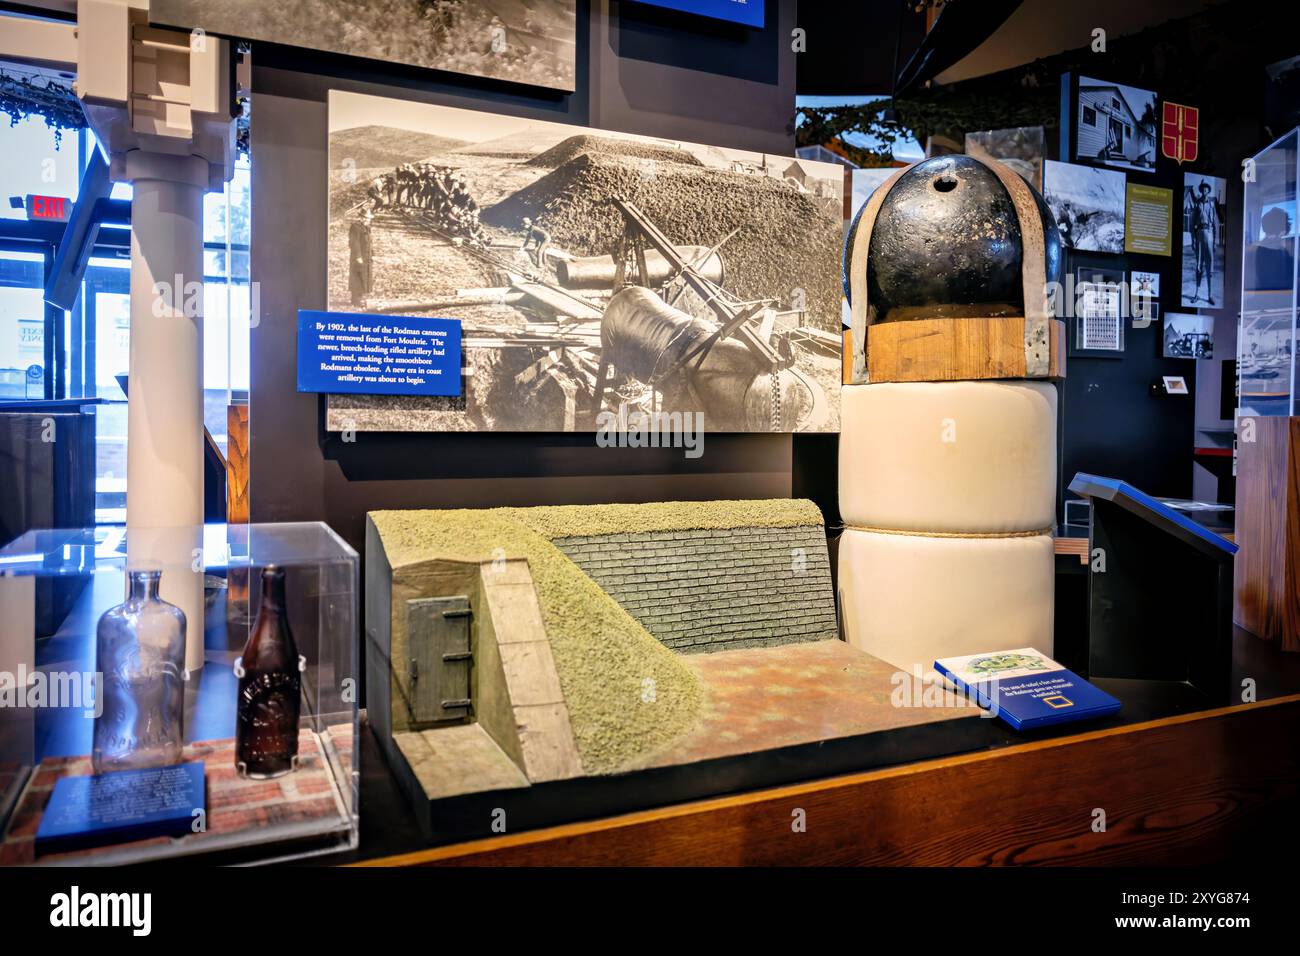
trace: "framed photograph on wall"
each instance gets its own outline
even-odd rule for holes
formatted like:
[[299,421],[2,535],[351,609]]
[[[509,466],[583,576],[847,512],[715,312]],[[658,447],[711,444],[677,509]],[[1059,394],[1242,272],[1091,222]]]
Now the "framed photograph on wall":
[[1160,274],[1156,272],[1133,270],[1130,275],[1130,294],[1134,299],[1142,297],[1158,298],[1160,293]]
[[1123,352],[1125,345],[1123,304],[1126,298],[1125,275],[1123,271],[1086,266],[1078,269],[1075,275],[1075,350],[1081,352]]
[[575,90],[577,0],[458,0],[454,3],[414,0],[152,0],[148,5],[149,20],[156,24],[256,41],[260,40],[374,60],[480,76],[570,92]]
[[1075,157],[1079,160],[1143,172],[1153,172],[1156,164],[1157,130],[1156,94],[1151,91],[1081,76],[1078,81],[1078,96],[1075,132]]
[[1044,197],[1057,223],[1064,248],[1078,251],[1124,253],[1125,223],[1126,176],[1121,172],[1048,160],[1044,164]]
[[965,135],[965,153],[975,158],[996,160],[1006,165],[1018,173],[1041,193],[1042,189],[1042,172],[1044,156],[1044,130],[1041,126],[970,132]]
[[1223,305],[1224,261],[1226,249],[1226,182],[1223,178],[1188,172],[1184,174],[1183,207],[1181,304],[1185,307],[1213,308]]
[[1166,358],[1195,359],[1213,359],[1214,316],[1209,315],[1182,313],[1170,313],[1165,316],[1162,356]]
[[619,423],[649,415],[696,415],[715,432],[835,432],[839,430],[844,166],[835,164],[335,90],[329,95],[328,304],[331,311],[457,321],[463,332],[463,391],[457,396],[329,394],[326,430],[595,432],[613,416]]
[[1160,274],[1155,272],[1135,270],[1130,273],[1129,288],[1129,312],[1135,323],[1143,322],[1150,323],[1159,319],[1159,310]]

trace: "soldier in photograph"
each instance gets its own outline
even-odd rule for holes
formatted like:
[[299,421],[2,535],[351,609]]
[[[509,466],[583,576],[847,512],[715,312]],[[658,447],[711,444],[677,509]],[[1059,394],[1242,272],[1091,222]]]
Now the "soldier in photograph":
[[349,227],[349,292],[353,306],[362,306],[372,290],[373,281],[372,266],[373,247],[372,242],[372,229],[373,211],[367,206],[358,218],[354,219]]
[[1213,287],[1213,278],[1215,266],[1213,251],[1220,225],[1217,207],[1210,183],[1202,181],[1197,190],[1190,194],[1187,209],[1185,210],[1195,263],[1195,286],[1191,300],[1196,301],[1200,296],[1201,280],[1205,279],[1206,291],[1205,302],[1214,306]]
[[367,204],[370,209],[374,210],[391,202],[392,194],[392,185],[389,176],[384,175],[374,178],[367,189]]

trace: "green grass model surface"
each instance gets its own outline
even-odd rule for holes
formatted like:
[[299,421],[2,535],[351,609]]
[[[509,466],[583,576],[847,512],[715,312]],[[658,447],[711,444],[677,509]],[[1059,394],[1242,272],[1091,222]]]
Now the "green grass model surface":
[[809,500],[677,502],[636,505],[563,506],[477,510],[380,511],[370,515],[383,540],[392,567],[433,559],[474,562],[527,558],[582,764],[588,774],[616,773],[638,767],[695,725],[704,707],[704,695],[695,674],[682,657],[665,647],[559,550],[551,541],[565,537],[753,527],[791,527],[823,524],[821,513]]
[[1047,665],[1042,659],[1034,656],[1020,654],[1009,653],[978,658],[971,661],[969,665],[969,670],[976,673],[985,674],[991,674],[1014,669],[1028,669],[1039,670],[1046,669]]

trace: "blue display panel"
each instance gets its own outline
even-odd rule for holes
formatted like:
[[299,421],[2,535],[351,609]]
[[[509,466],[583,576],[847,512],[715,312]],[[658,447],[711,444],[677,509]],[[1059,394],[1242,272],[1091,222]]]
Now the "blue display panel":
[[461,322],[447,319],[300,310],[298,321],[298,391],[349,394],[433,396],[461,395]]
[[205,765],[196,761],[169,766],[110,772],[94,776],[65,777],[58,780],[41,819],[36,836],[36,854],[55,852],[160,836],[182,836],[190,832],[201,811],[205,810]]
[[640,0],[640,2],[661,7],[760,28],[764,26],[764,10],[765,0]]
[[1122,480],[1078,472],[1069,486],[1070,491],[1087,498],[1097,497],[1112,502],[1175,534],[1183,539],[1208,545],[1220,552],[1233,556],[1239,549],[1238,545],[1217,534],[1161,501],[1154,498]]

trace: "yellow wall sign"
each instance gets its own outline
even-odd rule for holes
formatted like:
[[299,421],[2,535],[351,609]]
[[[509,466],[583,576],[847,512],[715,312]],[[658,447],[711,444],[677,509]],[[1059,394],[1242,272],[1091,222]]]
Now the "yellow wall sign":
[[1150,186],[1128,182],[1126,190],[1126,211],[1125,252],[1132,252],[1167,256],[1171,254],[1173,193],[1171,189]]

